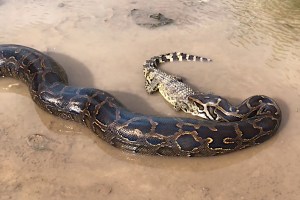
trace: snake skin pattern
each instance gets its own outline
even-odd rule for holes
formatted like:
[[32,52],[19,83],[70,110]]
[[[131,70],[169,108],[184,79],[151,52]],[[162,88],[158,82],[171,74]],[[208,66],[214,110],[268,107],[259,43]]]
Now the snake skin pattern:
[[[204,94],[199,92],[195,92],[188,84],[183,83],[181,77],[171,75],[164,72],[156,68],[162,63],[177,61],[194,61],[209,62],[213,60],[206,58],[198,56],[189,55],[184,53],[175,52],[153,57],[146,61],[143,66],[143,70],[145,79],[145,88],[148,93],[151,94],[157,91],[164,97],[166,101],[170,103],[174,108],[177,111],[181,110],[185,112],[193,115],[198,116],[204,119],[222,121],[222,117],[213,111],[216,111],[217,105],[215,107],[212,101],[206,101],[207,102],[211,102],[210,104],[202,102],[200,97],[205,97],[207,100],[208,96]],[[194,99],[197,95],[199,96],[198,101],[194,101]]]
[[182,78],[180,77],[168,74],[158,69],[159,64],[167,62],[180,61],[190,61],[211,62],[211,59],[203,57],[191,55],[185,53],[173,52],[175,53],[170,53],[152,57],[144,63],[143,68],[145,79],[145,89],[150,94],[159,91],[166,101],[173,105],[174,109],[177,111],[181,110],[204,119],[228,122],[245,120],[255,113],[258,110],[250,110],[247,112],[239,112],[245,104],[245,101],[239,106],[233,106],[225,99],[219,96],[211,94],[205,94],[198,91],[194,91],[189,85],[182,82]]
[[212,120],[207,120],[184,118],[160,117],[145,115],[132,112],[126,109],[121,103],[108,93],[94,88],[83,88],[68,86],[67,76],[62,67],[48,56],[34,49],[17,45],[0,45],[0,75],[4,77],[11,77],[21,80],[27,84],[33,100],[43,109],[52,114],[68,120],[73,120],[85,125],[105,141],[116,147],[136,153],[141,153],[155,155],[178,156],[211,156],[235,151],[264,142],[275,134],[280,124],[281,118],[281,113],[279,108],[273,100],[265,96],[253,96],[246,100],[238,107],[237,114],[251,113],[244,120],[229,122],[220,122]]

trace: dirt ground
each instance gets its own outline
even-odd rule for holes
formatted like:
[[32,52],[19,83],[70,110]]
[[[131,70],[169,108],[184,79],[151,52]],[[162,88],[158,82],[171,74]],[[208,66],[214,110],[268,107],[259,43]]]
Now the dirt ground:
[[[263,94],[274,98],[278,103],[283,113],[283,120],[278,134],[265,143],[258,146],[223,156],[204,158],[181,158],[135,155],[116,149],[95,136],[90,130],[78,124],[60,119],[46,113],[36,106],[31,99],[26,86],[17,80],[3,78],[0,82],[0,199],[110,199],[137,199],[222,200],[231,199],[248,200],[282,199],[295,200],[300,198],[300,133],[300,68],[300,6],[297,0],[283,1],[260,0],[248,1],[229,0],[225,1],[217,0],[212,1],[172,0],[137,1],[129,0],[108,1],[92,0],[24,0],[16,1],[0,0],[0,43],[14,43],[29,46],[43,51],[63,65],[68,74],[71,85],[97,88],[110,92],[132,111],[163,116],[187,116],[186,114],[175,112],[158,93],[150,96],[145,92],[142,65],[145,60],[155,55],[176,51],[205,56],[214,59],[212,64],[194,63],[174,63],[161,66],[167,72],[184,76],[184,81],[201,91],[220,95],[237,104],[248,97],[257,94]],[[130,15],[131,9],[139,9],[155,13],[162,13],[175,21],[171,24],[153,29],[137,25]]]

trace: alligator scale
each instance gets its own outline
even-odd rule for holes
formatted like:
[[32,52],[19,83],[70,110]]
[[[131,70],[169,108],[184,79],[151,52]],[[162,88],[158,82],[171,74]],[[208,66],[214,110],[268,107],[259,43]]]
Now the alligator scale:
[[211,59],[203,57],[191,55],[184,53],[175,52],[153,57],[145,62],[143,68],[145,79],[145,89],[150,94],[159,91],[164,98],[172,105],[176,111],[181,110],[185,112],[199,117],[204,119],[228,122],[233,121],[239,121],[248,118],[258,110],[255,109],[244,112],[240,112],[241,106],[245,106],[246,101],[237,107],[232,105],[225,99],[219,96],[211,94],[205,94],[201,92],[193,90],[189,85],[182,82],[182,78],[180,77],[168,74],[158,69],[159,64],[167,62],[180,61],[190,61],[211,62]]
[[[34,49],[17,45],[0,45],[0,75],[4,77],[11,77],[21,80],[27,84],[33,100],[44,110],[61,118],[78,122],[88,127],[101,138],[112,145],[119,148],[137,153],[172,156],[211,156],[235,151],[264,142],[275,134],[280,124],[281,114],[279,107],[272,99],[262,95],[252,96],[236,107],[232,106],[224,99],[220,97],[201,94],[194,94],[188,97],[200,110],[204,111],[210,120],[183,118],[159,117],[140,114],[129,111],[121,103],[108,93],[99,89],[73,87],[68,85],[67,76],[63,68],[50,57]],[[178,56],[174,54],[174,59]],[[206,109],[202,109],[203,104]]]

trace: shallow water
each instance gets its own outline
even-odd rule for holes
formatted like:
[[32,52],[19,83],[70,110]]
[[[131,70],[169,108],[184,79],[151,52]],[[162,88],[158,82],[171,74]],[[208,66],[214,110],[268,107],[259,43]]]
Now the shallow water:
[[[0,15],[1,19],[0,43],[16,43],[36,48],[49,54],[65,67],[72,85],[96,87],[110,92],[134,112],[167,116],[187,116],[176,112],[158,95],[148,96],[144,90],[144,81],[141,68],[144,61],[152,56],[174,51],[180,51],[212,58],[214,62],[210,64],[194,63],[175,63],[166,65],[162,68],[171,73],[182,75],[193,87],[205,92],[211,92],[225,97],[235,104],[250,96],[257,94],[264,94],[273,98],[279,103],[283,113],[283,121],[278,134],[269,141],[256,147],[223,156],[208,158],[174,158],[134,155],[114,148],[97,138],[90,130],[77,124],[56,118],[39,109],[32,101],[25,85],[15,80],[3,78],[0,82],[0,120],[2,121],[0,129],[0,199],[163,199],[290,199],[300,199],[300,148],[299,144],[300,96],[300,40],[300,5],[298,0],[256,0],[252,1],[232,0],[205,0],[200,1],[184,0],[131,1],[127,0],[112,1],[88,0],[83,1],[31,0],[16,1],[0,0]],[[175,20],[174,24],[154,29],[148,29],[136,25],[129,14],[132,9],[139,9],[154,13],[161,12],[166,16]]]

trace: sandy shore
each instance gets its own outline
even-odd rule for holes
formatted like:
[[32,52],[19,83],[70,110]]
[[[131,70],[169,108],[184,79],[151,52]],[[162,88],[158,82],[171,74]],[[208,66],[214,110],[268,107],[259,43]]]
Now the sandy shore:
[[[32,101],[25,85],[13,79],[1,79],[0,84],[0,147],[0,199],[122,199],[190,199],[224,200],[229,199],[251,200],[272,199],[300,199],[300,148],[299,144],[300,138],[300,73],[299,69],[300,59],[300,5],[295,0],[287,2],[263,0],[246,3],[234,0],[222,1],[174,1],[134,1],[124,0],[114,1],[86,0],[82,1],[68,0],[29,0],[15,1],[1,0],[0,5],[1,28],[0,33],[0,43],[15,43],[29,46],[45,52],[50,55],[63,65],[67,72],[72,85],[100,88],[111,93],[132,110],[136,112],[166,116],[188,116],[182,113],[175,112],[158,94],[150,96],[144,91],[144,80],[142,72],[142,65],[145,60],[155,55],[176,51],[205,56],[214,59],[212,64],[194,63],[174,63],[161,67],[171,73],[180,75],[195,88],[204,92],[211,92],[225,97],[237,104],[248,97],[257,94],[263,94],[274,98],[279,104],[283,113],[283,121],[278,134],[269,141],[256,147],[223,156],[208,158],[172,158],[135,155],[113,148],[95,136],[90,130],[75,123],[56,118],[39,109]],[[136,25],[129,14],[132,9],[143,9],[150,12],[159,12],[175,20],[173,24],[155,29],[149,29]],[[42,147],[33,146],[32,142],[42,142]]]

